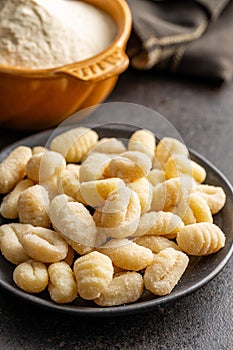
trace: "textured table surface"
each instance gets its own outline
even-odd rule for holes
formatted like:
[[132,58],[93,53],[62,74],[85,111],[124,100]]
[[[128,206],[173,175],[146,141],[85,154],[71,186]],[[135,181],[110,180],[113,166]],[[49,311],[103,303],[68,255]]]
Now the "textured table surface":
[[[50,312],[25,303],[0,290],[0,344],[2,350],[73,349],[142,349],[212,350],[233,349],[233,257],[219,274],[206,285],[194,293],[176,301],[146,313],[112,318],[83,318]],[[108,101],[121,101],[135,103],[149,107],[161,113],[174,125],[187,145],[202,154],[220,169],[233,184],[233,83],[226,84],[219,88],[203,83],[186,79],[174,79],[170,77],[160,77],[152,74],[138,73],[128,70],[120,79]],[[0,148],[27,135],[27,133],[0,130]]]

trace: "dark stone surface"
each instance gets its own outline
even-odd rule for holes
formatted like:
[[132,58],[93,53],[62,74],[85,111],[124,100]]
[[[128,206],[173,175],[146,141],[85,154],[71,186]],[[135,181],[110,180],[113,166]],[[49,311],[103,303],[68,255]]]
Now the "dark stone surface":
[[[136,349],[141,350],[160,349],[189,350],[193,349],[204,350],[228,350],[233,348],[233,257],[217,276],[201,289],[188,296],[144,314],[112,318],[83,318],[49,312],[23,302],[1,290],[0,295],[0,342],[2,350],[71,349]],[[194,149],[203,155],[219,168],[233,184],[233,143],[232,139],[233,131],[233,83],[219,87],[210,86],[206,83],[182,79],[178,80],[149,73],[138,73],[128,70],[120,79],[108,101],[119,101],[130,102],[144,105],[156,110],[166,117],[177,129],[188,146]],[[26,135],[28,133],[6,131],[0,130],[0,143],[2,147]]]

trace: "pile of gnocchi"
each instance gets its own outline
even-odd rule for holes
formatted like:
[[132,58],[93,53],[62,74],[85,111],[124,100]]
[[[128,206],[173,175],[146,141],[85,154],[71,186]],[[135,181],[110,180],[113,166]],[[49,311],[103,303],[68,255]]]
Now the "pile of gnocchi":
[[113,137],[100,139],[94,130],[78,126],[53,138],[48,148],[39,145],[34,147],[20,146],[14,149],[0,164],[0,192],[3,197],[0,208],[0,214],[9,222],[0,226],[0,249],[3,256],[15,266],[13,273],[13,281],[22,290],[29,293],[39,293],[47,289],[52,300],[59,304],[70,303],[79,297],[103,307],[121,305],[137,301],[146,289],[158,297],[171,293],[189,265],[189,256],[205,256],[219,251],[225,245],[225,236],[221,229],[213,223],[213,215],[219,212],[225,204],[226,197],[222,188],[205,184],[206,172],[204,168],[189,158],[188,150],[184,144],[175,138],[165,137],[158,142],[151,131],[143,129],[135,131],[125,145],[121,140]]

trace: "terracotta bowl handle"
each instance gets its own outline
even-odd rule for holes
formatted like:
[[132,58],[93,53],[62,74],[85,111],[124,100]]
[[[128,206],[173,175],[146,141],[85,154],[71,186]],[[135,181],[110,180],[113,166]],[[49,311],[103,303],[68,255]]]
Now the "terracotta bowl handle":
[[114,75],[118,75],[124,71],[128,67],[129,61],[128,57],[122,48],[114,46],[115,47],[106,51],[101,54],[91,58],[82,62],[78,62],[71,65],[63,67],[53,73],[60,73],[68,75],[83,81],[91,81],[95,82],[103,80]]

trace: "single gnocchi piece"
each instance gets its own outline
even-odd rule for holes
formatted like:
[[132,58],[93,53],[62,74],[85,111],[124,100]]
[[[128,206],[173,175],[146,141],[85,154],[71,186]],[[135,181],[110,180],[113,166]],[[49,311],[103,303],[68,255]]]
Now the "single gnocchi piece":
[[105,245],[99,248],[100,252],[110,257],[114,265],[115,265],[126,270],[138,271],[143,269],[150,265],[153,260],[153,254],[151,250],[139,245],[132,241],[127,239],[113,239],[108,241]]
[[20,237],[31,228],[31,225],[26,225],[14,223],[15,224],[7,224],[0,226],[0,245],[1,251],[3,255],[7,260],[16,265],[20,264],[20,263],[30,259],[30,257],[23,247],[20,241]]
[[154,156],[155,153],[156,141],[154,134],[150,131],[145,129],[142,129],[135,131],[131,136],[128,142],[128,150],[131,151],[137,151],[141,152],[145,154],[152,160]]
[[212,214],[216,214],[217,213],[224,207],[226,200],[226,195],[224,191],[221,187],[217,186],[212,186],[204,184],[200,184],[195,187],[195,189],[199,195],[201,195],[206,201],[210,209]]
[[17,286],[24,291],[30,293],[39,293],[41,292],[47,287],[48,283],[48,273],[46,265],[40,262],[31,259],[26,261],[19,264],[14,270],[13,275],[13,279]]
[[39,153],[32,154],[26,165],[26,174],[28,178],[29,179],[35,183],[39,184],[39,177],[41,160],[43,156],[44,152],[37,152]]
[[135,239],[134,242],[140,245],[150,249],[152,252],[157,254],[158,253],[164,249],[168,248],[172,248],[176,250],[180,250],[180,247],[173,241],[165,237],[161,236],[143,236]]
[[94,220],[89,212],[82,203],[76,202],[71,198],[65,195],[60,194],[53,199],[50,205],[49,212],[49,216],[54,228],[56,229],[75,250],[75,244],[81,244],[87,247],[95,247],[96,234],[97,232]]
[[159,163],[161,168],[163,168],[170,157],[176,155],[182,155],[186,157],[188,157],[189,153],[187,147],[181,142],[178,139],[170,137],[165,137],[161,139],[156,148],[155,154],[155,158],[158,163]]
[[92,154],[88,155],[86,159],[82,162],[79,173],[79,179],[80,183],[90,181],[102,179],[104,178],[104,172],[105,172],[108,165],[109,161],[111,158],[109,155],[100,153],[90,153]]
[[26,166],[26,171],[28,178],[35,182],[35,183],[39,183],[42,184],[53,177],[58,175],[65,167],[66,166],[66,162],[64,158],[60,153],[48,150],[45,150],[45,152],[39,153],[37,153],[30,158]]
[[82,127],[78,127],[69,130],[57,136],[52,140],[50,145],[50,149],[59,153],[61,153],[68,163],[69,162],[74,163],[82,161],[85,156],[97,141],[98,139],[98,135],[95,131],[88,128]]
[[187,268],[189,260],[188,256],[184,253],[180,251],[176,250],[172,248],[166,248],[161,251],[155,256],[152,264],[146,268],[144,275],[144,281],[146,289],[152,292],[153,294],[161,296],[166,295],[171,293],[171,292],[178,282]]
[[[212,223],[213,222],[213,218],[209,207],[207,203],[204,198],[203,198],[197,193],[192,193],[190,196],[190,207],[195,217],[197,223],[198,222],[208,222]],[[187,220],[186,223],[187,225]]]
[[111,259],[107,256],[96,251],[94,251],[77,259],[74,264],[74,273],[76,278],[79,294],[83,298],[89,300],[94,299],[100,296],[100,295],[109,284],[112,280],[114,271]]
[[166,180],[165,175],[165,174],[164,170],[160,169],[152,169],[147,176],[147,178],[152,185],[153,187],[160,183],[162,183]]
[[206,176],[206,172],[204,168],[193,160],[191,160],[185,156],[181,155],[172,155],[167,161],[164,167],[166,179],[177,177],[184,175],[188,175],[193,177],[196,182],[201,183],[205,180]]
[[0,164],[0,193],[3,194],[10,192],[14,188],[18,182],[24,178],[26,171],[26,165],[28,161],[32,154],[31,148],[24,146],[19,146],[12,151]]
[[65,169],[64,169],[58,174],[57,179],[57,184],[58,194],[64,194],[75,199],[84,204],[85,204],[85,202],[81,195],[80,190],[80,186],[79,175],[80,165],[70,163],[72,164],[67,164]]
[[80,192],[85,201],[88,205],[93,207],[95,208],[99,208],[103,207],[104,204],[108,197],[111,192],[116,191],[118,192],[120,189],[125,188],[125,184],[122,179],[116,178],[111,178],[107,179],[99,180],[83,182],[80,186]]
[[125,219],[132,192],[130,189],[125,186],[121,188],[110,193],[104,203],[103,207],[95,211],[93,217],[96,223],[97,227],[109,228],[113,228],[117,227],[122,224]]
[[51,264],[48,269],[49,278],[48,289],[50,296],[52,300],[59,304],[69,303],[76,299],[78,295],[77,285],[74,273],[70,266],[63,261]]
[[106,177],[119,177],[125,181],[132,182],[142,177],[147,176],[151,168],[151,161],[148,156],[140,152],[136,151],[127,151],[120,154],[119,157],[116,157],[110,160],[105,170],[104,175]]
[[91,149],[90,152],[95,152],[109,154],[118,154],[123,152],[126,151],[126,148],[122,141],[121,141],[116,138],[103,138],[97,142]]
[[193,178],[189,176],[182,176],[180,177],[174,178],[167,180],[163,183],[156,185],[153,189],[153,193],[151,205],[151,211],[168,211],[173,212],[178,215],[182,218],[189,205],[189,195],[193,192],[194,186]]
[[143,292],[144,284],[142,276],[136,272],[125,272],[113,278],[113,279],[100,295],[100,296],[94,299],[94,301],[97,305],[104,306],[114,306],[126,304],[134,302],[138,300],[141,296]]
[[11,219],[16,219],[18,216],[18,210],[17,206],[18,202],[18,199],[21,193],[28,188],[34,185],[32,181],[28,179],[24,179],[24,180],[19,181],[12,191],[5,196],[2,201],[0,208],[0,213],[4,218]]
[[50,202],[49,198],[48,193],[44,187],[40,185],[35,185],[28,188],[22,192],[19,196],[17,206],[18,214],[20,223],[29,224],[36,226],[41,226],[46,228],[50,228],[50,220],[48,214],[49,206]]
[[52,230],[42,227],[35,227],[31,226],[31,229],[26,232],[21,236],[20,241],[24,249],[30,257],[38,261],[45,263],[50,263],[57,262],[63,259],[67,256],[68,250],[68,246],[65,240],[56,232]]
[[[112,192],[109,196],[109,202],[107,200],[102,212],[96,210],[93,216],[98,230],[97,237],[96,246],[102,245],[108,237],[118,238],[122,238],[132,236],[136,230],[138,226],[140,218],[141,208],[139,199],[136,193],[128,188],[126,188],[119,191],[121,195],[124,190],[129,191],[129,200],[128,199],[128,194],[124,194],[122,198],[118,201],[118,197],[117,193]],[[118,208],[118,203],[115,207],[115,202],[114,195],[116,195],[116,202],[121,202]],[[126,204],[126,207],[123,205]]]
[[141,210],[141,214],[143,214],[148,211],[150,210],[152,198],[153,190],[153,188],[151,184],[146,177],[142,177],[142,178],[128,184],[128,187],[134,191],[137,194],[140,201]]
[[220,250],[225,244],[225,236],[221,229],[216,225],[212,223],[206,222],[200,222],[202,223],[197,223],[185,226],[177,235],[177,243],[181,249],[185,252],[190,255],[199,256],[208,255],[216,252]]
[[165,236],[170,235],[174,238],[178,232],[183,228],[184,224],[180,217],[170,212],[158,211],[160,212],[152,212],[146,213],[141,216],[139,224],[137,229],[134,234],[134,237],[138,237],[147,235],[147,236],[151,235],[160,236],[160,235]]

